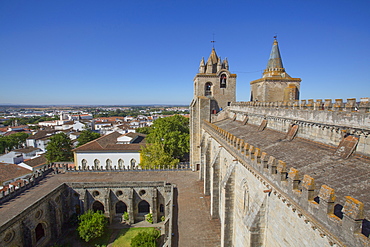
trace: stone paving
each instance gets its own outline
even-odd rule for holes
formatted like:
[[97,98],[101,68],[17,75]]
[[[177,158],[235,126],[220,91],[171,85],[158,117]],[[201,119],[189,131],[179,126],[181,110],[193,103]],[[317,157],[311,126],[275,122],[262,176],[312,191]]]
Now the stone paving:
[[20,213],[26,208],[43,196],[48,194],[54,189],[63,183],[74,182],[107,182],[130,181],[166,181],[177,185],[177,196],[174,207],[174,212],[177,216],[174,222],[174,242],[173,246],[187,247],[202,246],[220,246],[220,222],[210,218],[210,201],[209,197],[205,197],[202,192],[203,188],[202,182],[198,181],[199,172],[185,171],[135,171],[129,172],[70,173],[54,175],[49,175],[38,185],[25,192],[20,196],[4,204],[0,205],[0,224],[2,224]]

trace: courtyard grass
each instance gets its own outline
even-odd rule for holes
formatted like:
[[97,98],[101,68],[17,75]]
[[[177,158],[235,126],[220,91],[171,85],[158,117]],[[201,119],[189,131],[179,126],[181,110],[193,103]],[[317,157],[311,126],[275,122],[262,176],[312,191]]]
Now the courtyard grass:
[[57,244],[54,246],[69,247],[89,247],[102,246],[106,246],[111,243],[113,247],[130,247],[131,239],[136,236],[139,232],[144,231],[151,231],[155,227],[135,227],[131,228],[124,228],[119,230],[115,230],[107,228],[102,236],[98,238],[92,240],[88,242],[86,242],[79,237],[77,231],[71,231]]
[[130,247],[131,239],[136,236],[139,232],[144,231],[150,231],[155,228],[153,227],[139,227],[135,228],[129,228],[121,229],[119,234],[115,241],[114,241],[112,246],[115,247]]

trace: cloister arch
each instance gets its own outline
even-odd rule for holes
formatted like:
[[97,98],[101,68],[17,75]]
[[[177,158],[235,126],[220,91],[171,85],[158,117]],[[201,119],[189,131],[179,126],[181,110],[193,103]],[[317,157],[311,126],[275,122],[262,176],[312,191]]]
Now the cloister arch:
[[135,168],[136,164],[136,160],[135,159],[131,159],[130,162],[130,167],[131,169]]
[[87,165],[87,162],[84,158],[81,162],[82,168],[85,169]]
[[127,212],[127,205],[122,201],[118,201],[115,206],[116,215],[117,214],[124,214],[122,213]]
[[97,159],[95,159],[94,162],[94,168],[96,169],[100,167],[100,161]]
[[45,235],[45,229],[43,224],[41,223],[40,223],[36,226],[35,231],[36,242],[39,242]]
[[101,202],[97,201],[93,201],[95,202],[92,204],[92,209],[94,212],[98,211],[102,211],[103,214],[105,212],[104,207],[104,206]]
[[106,169],[108,169],[112,168],[112,161],[109,159],[107,159],[106,162]]
[[119,159],[118,162],[118,168],[121,169],[124,167],[124,161],[121,159]]
[[141,214],[141,213],[144,214],[150,213],[150,205],[147,201],[143,200],[139,202],[138,205],[138,213]]

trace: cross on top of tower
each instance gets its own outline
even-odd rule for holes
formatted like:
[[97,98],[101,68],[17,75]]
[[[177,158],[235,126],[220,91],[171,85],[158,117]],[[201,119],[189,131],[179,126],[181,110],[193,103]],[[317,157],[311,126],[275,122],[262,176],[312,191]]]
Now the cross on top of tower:
[[214,44],[216,41],[214,39],[215,34],[213,32],[213,38],[211,42],[213,46],[214,49]]

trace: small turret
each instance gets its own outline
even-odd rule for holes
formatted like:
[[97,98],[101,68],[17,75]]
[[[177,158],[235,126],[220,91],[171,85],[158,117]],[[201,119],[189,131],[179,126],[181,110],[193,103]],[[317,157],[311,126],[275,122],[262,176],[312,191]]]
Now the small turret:
[[226,57],[223,61],[223,66],[222,64],[223,69],[229,70],[229,66],[227,58]]
[[199,73],[205,73],[206,68],[205,65],[204,57],[202,57],[202,59],[200,63],[199,69]]
[[285,72],[283,65],[277,40],[275,35],[269,59],[265,70],[264,70],[262,78],[255,80],[251,82],[251,101],[265,101],[269,102],[282,101],[290,101],[299,99],[299,93],[301,78],[293,78]]
[[221,70],[222,68],[221,57],[218,57],[217,67],[217,71]]

